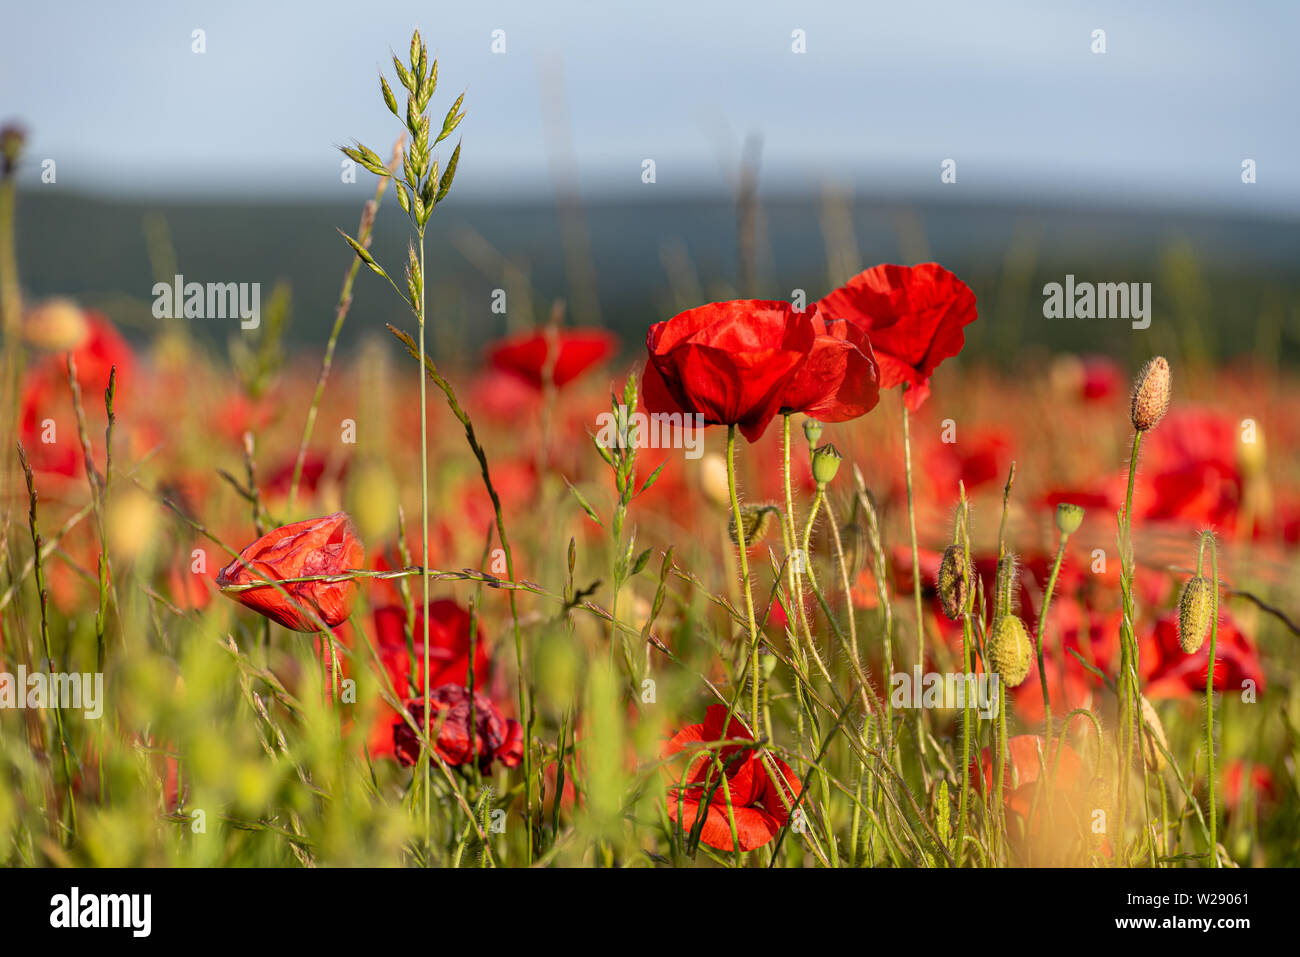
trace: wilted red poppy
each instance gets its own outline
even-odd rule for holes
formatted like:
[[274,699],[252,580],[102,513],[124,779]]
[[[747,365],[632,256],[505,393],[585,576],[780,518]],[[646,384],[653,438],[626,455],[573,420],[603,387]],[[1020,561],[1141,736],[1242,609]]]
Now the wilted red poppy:
[[488,357],[493,367],[512,374],[539,390],[549,381],[561,388],[617,351],[618,339],[612,332],[598,328],[559,328],[518,335],[499,341],[489,349]]
[[699,306],[652,326],[647,335],[648,359],[643,386],[646,409],[652,413],[686,413],[703,415],[705,424],[736,425],[750,442],[757,440],[780,408],[785,392],[812,349],[816,333],[807,315],[795,311],[786,301],[736,300]]
[[807,312],[815,333],[812,349],[786,389],[781,400],[781,411],[802,413],[825,422],[842,422],[861,416],[875,407],[879,400],[879,372],[869,339],[861,328],[844,319],[827,319],[819,314],[814,304]]
[[881,389],[906,384],[905,401],[908,409],[916,412],[929,393],[929,378],[944,359],[958,354],[964,345],[964,326],[977,319],[975,296],[968,286],[938,263],[926,263],[913,267],[885,264],[864,271],[816,303],[825,317],[847,319],[859,326],[870,339],[879,368]]
[[[219,572],[216,582],[223,590],[259,580],[283,581],[313,576],[337,576],[362,566],[364,550],[346,513],[337,512],[325,517],[294,523],[275,529],[245,548],[237,558]],[[291,630],[310,633],[319,630],[309,614],[312,610],[327,625],[334,628],[348,619],[355,596],[356,586],[353,580],[336,582],[290,582],[280,586],[288,596],[270,584],[226,593],[235,600]]]
[[[801,791],[800,781],[791,768],[773,755],[769,757],[784,779],[784,785],[776,781],[753,749],[729,745],[717,753],[725,773],[726,785],[718,784],[709,803],[700,836],[701,843],[718,849],[734,851],[727,805],[729,793],[741,851],[752,850],[767,844],[788,821],[790,810]],[[716,779],[716,768],[709,756],[700,753],[688,770],[685,790],[671,789],[667,799],[668,816],[675,822],[681,817],[683,829],[689,833],[697,821],[701,802]],[[751,735],[734,717],[724,734],[727,707],[719,704],[708,707],[705,722],[684,727],[665,746],[665,756],[681,752],[695,742],[712,742],[727,739],[753,739]]]
[[[508,768],[517,766],[523,758],[523,729],[517,721],[505,718],[489,697],[479,692],[474,692],[474,742],[470,735],[470,696],[464,685],[445,684],[430,691],[430,734],[435,736],[435,752],[450,766],[469,764],[477,753],[479,769],[486,771],[495,759]],[[403,718],[399,716],[391,724],[395,756],[403,766],[413,766],[418,761],[420,749],[418,735]],[[422,696],[407,702],[407,709],[417,727],[423,727],[424,703]]]

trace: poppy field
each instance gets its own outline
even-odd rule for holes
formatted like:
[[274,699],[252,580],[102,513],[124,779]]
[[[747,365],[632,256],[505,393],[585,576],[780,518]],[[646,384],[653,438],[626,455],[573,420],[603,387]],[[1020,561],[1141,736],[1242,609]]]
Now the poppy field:
[[[74,299],[24,296],[15,250],[25,242],[12,174],[23,158],[23,131],[5,127],[0,212],[0,304],[4,341],[0,427],[0,861],[7,866],[778,867],[1274,867],[1300,864],[1300,669],[1300,379],[1283,363],[1220,359],[1188,346],[1155,350],[1137,325],[1115,355],[1033,350],[1011,371],[967,349],[968,334],[1006,318],[942,263],[876,264],[783,300],[709,296],[630,335],[568,321],[563,309],[474,353],[448,355],[434,347],[437,324],[456,321],[426,286],[426,231],[454,189],[467,96],[448,92],[418,32],[374,91],[397,146],[347,141],[342,153],[374,178],[374,197],[340,230],[336,310],[323,348],[290,345],[277,295],[227,351],[195,337],[174,317],[143,338]],[[371,237],[380,218],[410,233],[404,260],[379,258]],[[369,322],[366,302],[402,300],[404,322]],[[191,294],[178,280],[173,312],[186,317]]]

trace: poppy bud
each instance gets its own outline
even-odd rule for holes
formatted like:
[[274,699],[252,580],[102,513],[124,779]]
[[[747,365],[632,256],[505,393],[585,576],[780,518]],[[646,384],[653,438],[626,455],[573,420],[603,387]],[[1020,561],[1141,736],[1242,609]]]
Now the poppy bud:
[[811,447],[815,447],[820,438],[823,430],[823,426],[821,422],[813,418],[806,418],[803,424],[803,431],[808,442]]
[[1197,575],[1187,581],[1179,603],[1178,634],[1180,646],[1185,653],[1190,654],[1197,652],[1203,643],[1210,627],[1210,621],[1213,610],[1213,593],[1210,581],[1205,577]]
[[813,476],[818,485],[825,485],[833,480],[838,471],[842,457],[833,445],[827,444],[816,449],[812,456],[812,466]]
[[1145,432],[1155,427],[1167,412],[1170,401],[1170,370],[1167,360],[1161,356],[1157,356],[1146,363],[1139,374],[1132,396],[1131,413],[1132,424],[1138,432]]
[[1031,640],[1023,623],[1016,615],[1004,614],[996,618],[986,646],[990,667],[999,674],[1004,685],[1014,688],[1024,681],[1028,673],[1032,656]]
[[941,606],[944,613],[950,620],[955,620],[963,614],[967,600],[969,583],[973,576],[972,570],[961,545],[955,544],[946,547],[942,557],[938,578],[938,590]]
[[[765,537],[770,529],[773,516],[777,513],[777,509],[769,504],[761,506],[741,506],[741,517],[744,523],[745,541],[746,548],[751,547],[759,540]],[[734,514],[729,523],[729,535],[733,545],[739,546]]]
[[[219,572],[216,582],[223,590],[253,585],[225,593],[242,604],[293,631],[312,632],[319,630],[315,617],[332,627],[342,624],[350,615],[356,589],[354,580],[297,582],[289,580],[319,576],[341,576],[360,566],[364,558],[364,550],[347,513],[337,512],[326,517],[294,523],[273,530],[244,549],[237,558]],[[259,580],[285,582],[278,587],[271,584],[253,584]]]
[[1057,505],[1056,516],[1056,524],[1058,529],[1063,536],[1068,536],[1079,529],[1086,510],[1080,506],[1068,503],[1061,503]]

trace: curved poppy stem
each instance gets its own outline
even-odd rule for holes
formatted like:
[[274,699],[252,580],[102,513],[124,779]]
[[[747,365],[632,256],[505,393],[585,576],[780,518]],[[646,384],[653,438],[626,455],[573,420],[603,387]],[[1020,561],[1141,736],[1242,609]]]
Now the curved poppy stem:
[[736,428],[734,424],[728,426],[726,461],[729,493],[735,526],[744,597],[748,623],[750,646],[751,718],[756,735],[762,726],[760,710],[760,675],[758,657],[759,645],[758,630],[751,591],[745,532],[736,486],[734,457]]

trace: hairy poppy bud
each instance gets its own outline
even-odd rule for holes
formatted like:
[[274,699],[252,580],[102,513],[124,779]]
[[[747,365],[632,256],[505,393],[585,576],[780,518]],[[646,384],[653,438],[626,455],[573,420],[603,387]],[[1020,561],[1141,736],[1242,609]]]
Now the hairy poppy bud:
[[824,485],[833,480],[838,471],[842,457],[836,448],[829,443],[816,449],[812,456],[812,466],[813,476],[818,485]]
[[815,447],[823,431],[823,426],[821,422],[813,418],[806,418],[803,424],[803,430],[806,438],[810,446]]
[[1057,505],[1056,516],[1056,525],[1061,534],[1067,536],[1078,530],[1085,514],[1085,509],[1080,506],[1068,503],[1061,503]]
[[1139,432],[1145,432],[1155,427],[1168,410],[1171,390],[1169,365],[1165,357],[1159,356],[1147,362],[1139,373],[1132,397],[1131,418],[1134,428]]
[[942,557],[938,578],[938,592],[943,613],[951,620],[956,620],[964,613],[969,585],[973,577],[972,570],[961,545],[953,544],[946,548]]
[[[353,580],[299,582],[290,580],[319,576],[341,576],[361,565],[364,559],[364,550],[347,513],[337,512],[326,517],[294,523],[273,530],[244,549],[236,559],[219,572],[216,583],[233,599],[289,629],[302,632],[319,631],[314,616],[332,628],[348,620],[357,588]],[[277,587],[271,584],[255,584],[260,580],[285,583]]]
[[1023,623],[1016,615],[1004,614],[995,619],[986,647],[989,662],[993,670],[999,674],[1004,685],[1014,688],[1022,683],[1028,674],[1032,655],[1032,648],[1029,636]]
[[1209,630],[1213,611],[1213,592],[1211,584],[1207,578],[1198,575],[1188,580],[1184,588],[1179,604],[1178,635],[1180,646],[1185,653],[1190,654],[1197,652],[1203,643]]
[[[741,507],[741,517],[744,524],[745,542],[746,548],[751,547],[759,540],[765,537],[770,529],[773,516],[777,513],[777,509],[770,505],[754,506],[749,505]],[[735,519],[734,514],[729,523],[729,535],[733,545],[739,546]]]

